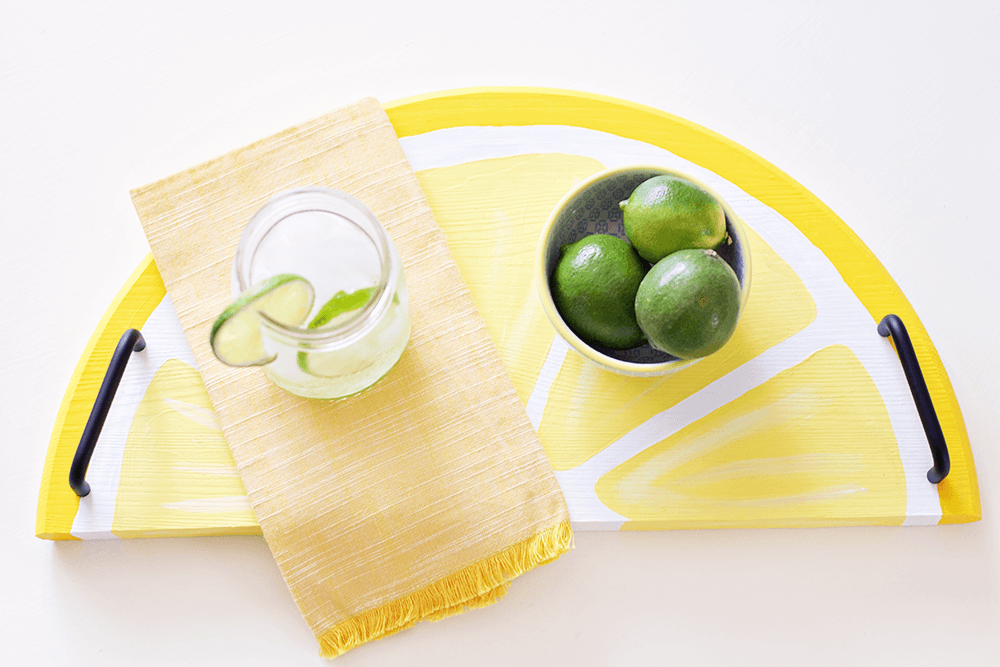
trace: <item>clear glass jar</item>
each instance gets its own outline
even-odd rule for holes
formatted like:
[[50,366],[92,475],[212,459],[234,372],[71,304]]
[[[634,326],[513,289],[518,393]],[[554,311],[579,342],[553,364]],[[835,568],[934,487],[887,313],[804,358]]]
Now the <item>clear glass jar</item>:
[[403,266],[388,233],[365,204],[345,193],[324,187],[307,187],[279,193],[252,217],[241,237],[233,265],[233,293],[238,296],[248,288],[274,276],[291,272],[310,281],[316,294],[312,310],[302,326],[288,326],[262,315],[261,331],[265,350],[276,358],[262,368],[269,378],[281,388],[303,397],[330,399],[350,395],[369,387],[389,371],[402,354],[410,335],[411,321]]

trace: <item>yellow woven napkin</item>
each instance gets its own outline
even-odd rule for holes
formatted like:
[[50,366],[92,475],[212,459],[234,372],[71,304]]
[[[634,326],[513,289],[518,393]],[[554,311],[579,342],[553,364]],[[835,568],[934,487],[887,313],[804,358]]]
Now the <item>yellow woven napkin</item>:
[[[265,538],[301,611],[320,643],[322,655],[331,657],[424,619],[435,619],[498,600],[512,578],[567,551],[571,537],[566,506],[550,466],[450,253],[387,117],[376,99],[367,99],[132,192],[132,197],[160,272],[189,341]],[[216,360],[209,346],[210,325],[231,299],[230,270],[241,231],[253,213],[278,191],[306,185],[334,186],[363,200],[386,226],[402,257],[411,299],[413,334],[401,360],[379,383],[359,395],[332,402],[298,398],[273,386],[259,369],[228,368]]]

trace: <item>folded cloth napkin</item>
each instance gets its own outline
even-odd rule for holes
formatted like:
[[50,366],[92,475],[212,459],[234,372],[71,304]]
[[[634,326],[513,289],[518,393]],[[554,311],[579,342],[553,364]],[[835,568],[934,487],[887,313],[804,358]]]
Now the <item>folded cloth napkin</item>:
[[[319,641],[321,655],[329,657],[412,625],[497,601],[515,576],[558,557],[570,547],[571,535],[566,505],[550,466],[467,289],[387,117],[376,99],[367,99],[132,192],[132,197],[160,272],[182,324],[266,540],[301,611]],[[230,270],[241,233],[252,214],[277,192],[306,184],[339,188],[366,202],[387,229],[403,259],[411,302],[413,335],[398,364],[366,392],[337,401],[302,399],[278,389],[257,369],[232,368],[219,363],[208,346],[211,323],[231,300]]]

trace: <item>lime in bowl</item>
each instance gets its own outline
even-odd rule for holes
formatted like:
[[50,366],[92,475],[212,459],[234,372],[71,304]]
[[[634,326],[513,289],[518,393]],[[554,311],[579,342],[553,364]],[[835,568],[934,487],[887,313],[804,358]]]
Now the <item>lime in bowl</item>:
[[[667,375],[688,366],[725,344],[746,306],[750,291],[751,257],[744,225],[728,203],[704,182],[688,174],[662,166],[634,165],[603,170],[580,182],[558,202],[543,226],[536,252],[535,276],[543,309],[561,338],[574,350],[602,368],[622,375],[639,376]],[[685,323],[667,321],[672,313],[685,309],[670,299],[698,301],[700,297],[667,292],[654,306],[638,304],[654,275],[691,253],[725,267],[721,270],[734,277],[724,315],[731,325],[714,344],[687,345],[689,339],[674,347],[663,343],[657,328],[672,331],[683,339]],[[710,221],[693,232],[683,223],[671,222],[667,234],[646,221],[650,211],[662,205],[655,199],[664,187],[650,188],[663,182],[681,181],[682,192],[666,202],[675,208],[697,208],[696,216],[709,216]],[[636,335],[635,321],[636,305],[642,330]],[[595,265],[595,256],[611,264],[607,266]],[[639,288],[639,300],[635,299],[637,281],[644,281]],[[652,345],[645,333],[658,340]],[[694,203],[685,188],[696,195]],[[673,355],[668,349],[684,350]]]

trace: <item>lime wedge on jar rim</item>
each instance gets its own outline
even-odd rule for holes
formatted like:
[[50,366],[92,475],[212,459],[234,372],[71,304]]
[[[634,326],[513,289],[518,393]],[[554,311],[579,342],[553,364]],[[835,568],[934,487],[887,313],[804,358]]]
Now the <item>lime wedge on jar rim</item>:
[[250,287],[222,312],[213,325],[210,334],[210,342],[213,352],[220,361],[231,366],[259,366],[273,361],[275,357],[265,350],[261,333],[261,317],[265,316],[287,326],[300,326],[311,311],[315,295],[312,285],[302,277],[292,274],[281,274]]

